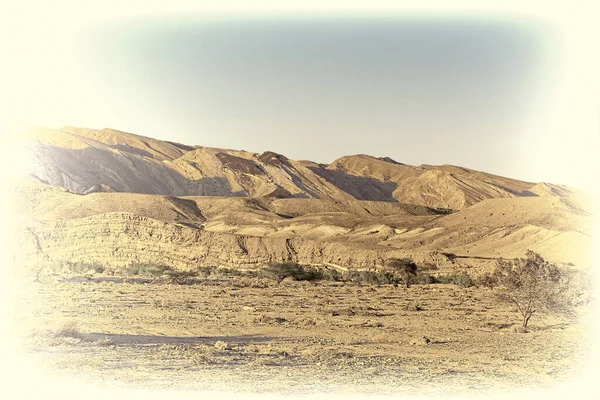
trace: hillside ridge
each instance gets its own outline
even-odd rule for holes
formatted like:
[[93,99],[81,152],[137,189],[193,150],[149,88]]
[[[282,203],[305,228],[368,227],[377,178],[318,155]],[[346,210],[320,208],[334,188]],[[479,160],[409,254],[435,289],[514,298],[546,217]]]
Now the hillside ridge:
[[578,191],[563,185],[527,182],[452,165],[407,165],[388,157],[376,157],[364,154],[343,156],[328,164],[320,164],[305,160],[297,161],[269,150],[260,153],[182,144],[159,140],[106,128],[99,130],[70,127],[59,129],[33,128],[26,133],[28,150],[33,154],[32,174],[49,184],[65,187],[76,193],[88,193],[109,191],[178,196],[208,196],[302,198],[312,198],[343,201],[350,200],[365,200],[395,202],[420,205],[434,208],[460,210],[486,199],[494,198],[538,196],[575,197],[581,195]]

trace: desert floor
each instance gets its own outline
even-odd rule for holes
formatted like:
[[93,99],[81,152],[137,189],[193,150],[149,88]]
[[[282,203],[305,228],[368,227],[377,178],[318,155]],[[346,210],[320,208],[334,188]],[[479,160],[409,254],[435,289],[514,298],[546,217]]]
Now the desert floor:
[[183,285],[101,276],[91,278],[51,276],[23,287],[14,301],[15,325],[25,353],[50,374],[67,375],[88,382],[109,383],[131,387],[215,390],[261,393],[298,394],[321,392],[346,393],[400,393],[405,394],[492,393],[551,386],[576,377],[585,362],[591,340],[590,331],[582,318],[571,319],[540,314],[533,316],[528,333],[515,333],[512,328],[520,324],[520,317],[513,306],[497,302],[491,289],[450,285],[414,285],[410,288],[349,283],[284,281],[278,285],[274,281],[240,277],[200,278],[195,284]]

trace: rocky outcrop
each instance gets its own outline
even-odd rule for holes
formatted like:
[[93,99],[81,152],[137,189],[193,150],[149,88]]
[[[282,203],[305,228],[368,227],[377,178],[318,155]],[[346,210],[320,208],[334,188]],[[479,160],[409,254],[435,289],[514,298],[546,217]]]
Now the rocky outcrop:
[[358,269],[380,267],[386,258],[406,256],[401,250],[356,245],[348,242],[326,242],[295,237],[257,237],[214,232],[189,227],[181,224],[164,222],[127,213],[106,213],[80,219],[57,221],[31,221],[20,229],[22,243],[30,243],[29,247],[21,247],[16,254],[17,259],[26,264],[37,264],[45,262],[75,261],[97,262],[110,266],[122,266],[137,262],[168,265],[180,269],[191,269],[201,266],[222,266],[238,268],[256,268],[272,262],[290,261],[316,265],[336,265],[343,268]]

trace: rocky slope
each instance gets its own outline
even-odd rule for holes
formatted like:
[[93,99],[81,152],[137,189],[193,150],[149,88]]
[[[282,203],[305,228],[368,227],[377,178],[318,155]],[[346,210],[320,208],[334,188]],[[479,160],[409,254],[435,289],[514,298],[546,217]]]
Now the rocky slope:
[[491,198],[543,196],[572,197],[577,192],[564,186],[525,182],[454,166],[409,166],[390,159],[359,155],[342,157],[327,166],[306,161],[295,161],[269,151],[259,154],[242,151],[182,145],[153,139],[108,129],[98,130],[66,127],[60,130],[33,129],[28,132],[26,145],[33,155],[32,173],[41,180],[52,185],[65,187],[76,193],[104,192],[109,191],[177,196],[208,196],[306,198],[337,200],[363,200],[395,202],[456,210],[463,209],[480,201]]
[[382,266],[386,258],[409,256],[422,263],[433,262],[442,267],[450,267],[457,262],[441,253],[456,253],[462,266],[473,266],[487,259],[522,256],[529,248],[554,261],[587,266],[591,239],[590,215],[585,204],[578,200],[552,197],[507,198],[486,200],[459,212],[447,213],[432,208],[398,203],[349,200],[250,198],[212,197],[184,197],[123,193],[97,193],[82,195],[32,179],[21,183],[15,195],[15,208],[19,217],[15,238],[19,248],[16,256],[21,263],[30,264],[59,261],[95,261],[115,266],[138,262],[158,263],[188,269],[203,265],[252,268],[272,262],[290,261],[343,268],[376,268]]
[[441,267],[472,267],[499,257],[520,257],[530,248],[551,261],[589,266],[592,233],[590,208],[578,192],[563,186],[544,183],[535,184],[453,166],[408,166],[390,159],[359,155],[340,158],[329,165],[293,160],[269,151],[263,154],[176,144],[111,130],[65,128],[61,130],[35,129],[28,131],[24,145],[33,154],[32,177],[19,183],[13,195],[14,218],[8,222],[18,263],[31,264],[66,261],[95,261],[115,266],[138,262],[160,263],[187,269],[203,265],[252,268],[272,262],[288,261],[344,268],[377,268],[388,258],[409,256],[422,263],[433,262]]

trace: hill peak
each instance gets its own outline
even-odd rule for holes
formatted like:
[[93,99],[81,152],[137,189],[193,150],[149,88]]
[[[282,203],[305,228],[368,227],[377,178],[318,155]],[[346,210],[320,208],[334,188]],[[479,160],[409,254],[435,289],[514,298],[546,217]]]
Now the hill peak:
[[504,197],[544,196],[569,197],[577,195],[576,191],[561,185],[527,182],[452,165],[427,165],[414,166],[398,162],[390,157],[377,157],[365,154],[346,155],[328,165],[305,161],[294,161],[281,154],[269,150],[259,153],[182,144],[155,139],[109,128],[93,129],[66,126],[59,130],[36,128],[28,132],[28,138],[38,143],[32,147],[37,163],[34,168],[37,177],[53,185],[65,187],[77,193],[108,191],[197,196],[207,195],[263,197],[270,196],[295,198],[299,197],[341,200],[356,199],[406,203],[436,208],[461,209],[485,199]]

